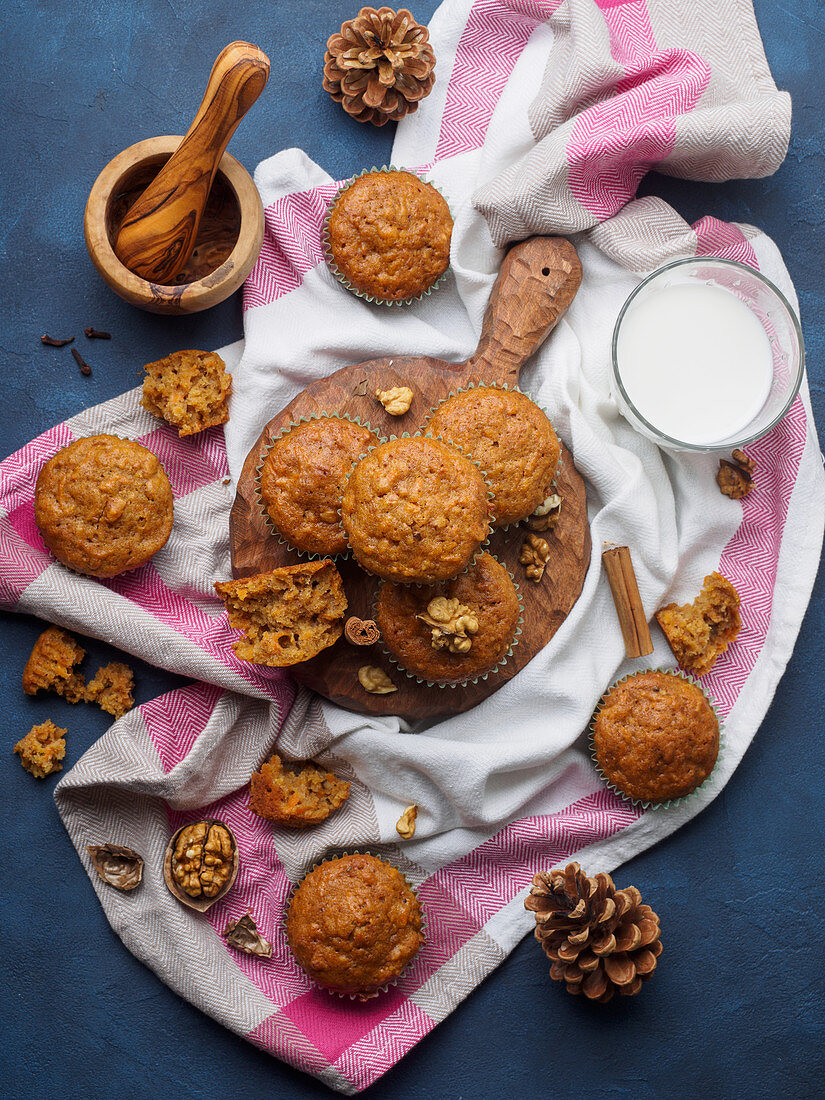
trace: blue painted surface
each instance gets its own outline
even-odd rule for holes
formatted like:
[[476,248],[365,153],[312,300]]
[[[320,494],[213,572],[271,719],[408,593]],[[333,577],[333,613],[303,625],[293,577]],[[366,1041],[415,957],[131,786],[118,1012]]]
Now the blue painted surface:
[[[600,1008],[570,997],[547,977],[545,960],[529,936],[483,986],[367,1094],[372,1098],[499,1097],[564,1094],[585,1097],[808,1097],[825,1093],[822,930],[823,754],[825,585],[820,574],[797,647],[761,730],[723,794],[699,818],[616,873],[618,885],[636,884],[661,916],[665,949],[656,976],[639,997]],[[186,130],[213,59],[226,42],[242,37],[260,44],[276,62],[270,86],[234,138],[230,149],[250,170],[263,155],[297,144],[336,177],[388,159],[393,134],[352,123],[320,89],[321,57],[326,36],[358,7],[349,0],[307,0],[246,7],[209,0],[111,0],[105,5],[9,1],[2,12],[6,63],[0,70],[5,122],[0,181],[0,257],[5,315],[0,341],[2,455],[10,453],[54,423],[136,384],[141,364],[181,346],[216,347],[242,335],[237,299],[190,319],[162,319],[133,310],[111,294],[96,276],[84,250],[81,225],[84,202],[97,171],[120,149],[146,136]],[[0,851],[0,938],[3,954],[0,1095],[11,1098],[90,1098],[325,1097],[329,1090],[248,1045],[174,995],[128,953],[109,928],[50,800],[55,777],[38,783],[23,772],[9,750],[20,735],[47,716],[70,728],[69,762],[77,759],[108,725],[97,709],[22,696],[21,666],[42,623],[2,614],[3,827]],[[794,96],[794,131],[787,161],[772,179],[705,186],[650,176],[642,190],[662,194],[691,221],[705,213],[760,225],[780,244],[800,295],[814,408],[821,433],[825,427],[823,351],[823,149],[825,17],[819,0],[757,0],[756,9],[775,79]],[[68,352],[40,347],[41,332],[76,335],[94,373],[82,379]],[[158,670],[137,666],[139,703],[180,682]],[[112,343],[88,343],[80,332],[89,324],[112,331]],[[117,651],[90,642],[92,660],[114,658]],[[416,0],[414,12],[425,20],[435,7],[433,0]]]

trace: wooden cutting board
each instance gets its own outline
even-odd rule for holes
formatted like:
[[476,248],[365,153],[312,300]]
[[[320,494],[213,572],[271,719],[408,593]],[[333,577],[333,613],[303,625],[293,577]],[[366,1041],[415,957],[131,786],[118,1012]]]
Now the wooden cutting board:
[[[273,438],[293,421],[322,413],[343,413],[366,420],[379,435],[414,434],[432,407],[457,388],[473,383],[517,384],[522,366],[539,347],[567,309],[581,282],[581,267],[573,246],[566,239],[534,237],[513,247],[505,256],[485,314],[479,347],[466,362],[454,364],[427,357],[382,358],[346,367],[310,385],[268,423],[245,460],[229,522],[233,576],[242,577],[299,561],[301,557],[270,533],[256,498],[256,469]],[[521,637],[504,669],[475,684],[457,688],[427,687],[402,674],[378,646],[354,647],[343,638],[312,660],[290,668],[296,679],[334,702],[361,714],[398,715],[412,721],[466,711],[501,687],[551,640],[580,595],[589,562],[591,545],[584,483],[574,466],[570,451],[563,444],[556,481],[563,503],[559,522],[546,536],[551,551],[543,580],[537,584],[527,579],[518,558],[526,532],[522,525],[494,533],[488,549],[509,567],[519,586],[525,611]],[[338,562],[349,604],[348,614],[369,619],[378,583],[348,558]],[[399,688],[389,695],[370,695],[358,684],[357,671],[364,664],[380,665]],[[414,392],[412,407],[403,417],[390,417],[375,397],[376,390],[408,385]]]

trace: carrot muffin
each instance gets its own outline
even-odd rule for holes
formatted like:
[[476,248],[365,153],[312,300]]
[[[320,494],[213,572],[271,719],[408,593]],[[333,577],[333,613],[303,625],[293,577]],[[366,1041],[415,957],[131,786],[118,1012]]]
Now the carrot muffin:
[[632,675],[614,685],[604,696],[592,727],[592,740],[595,758],[606,780],[630,799],[657,803],[686,796],[704,782],[714,768],[719,748],[719,724],[715,713],[699,686],[675,673],[663,671],[647,671]]
[[457,394],[440,405],[429,421],[427,430],[455,444],[479,465],[493,490],[494,526],[503,526],[529,516],[550,495],[560,453],[559,441],[547,415],[529,398],[520,392],[481,386]]
[[305,877],[291,898],[286,919],[287,940],[299,964],[316,983],[336,992],[359,995],[362,999],[375,995],[402,973],[423,942],[421,905],[397,868],[369,854],[350,854],[321,863]]
[[513,641],[520,618],[520,604],[514,584],[507,570],[490,554],[484,553],[464,572],[456,578],[429,588],[382,583],[377,601],[375,618],[386,647],[405,670],[423,680],[446,684],[457,684],[492,670],[506,657]]
[[739,596],[732,583],[716,571],[704,578],[703,588],[692,604],[680,605],[671,603],[658,610],[655,616],[680,666],[699,678],[708,672],[716,660],[736,637],[741,625]]
[[347,542],[340,524],[340,509],[342,493],[353,464],[371,447],[378,444],[378,439],[369,428],[340,417],[322,417],[299,424],[274,441],[264,460],[260,476],[261,497],[273,525],[287,541],[300,550],[327,556],[345,553]]
[[333,772],[323,770],[312,762],[300,767],[285,769],[277,753],[267,762],[263,763],[259,772],[252,773],[250,787],[250,809],[259,816],[285,826],[298,828],[320,823],[349,798],[350,783],[339,779]]
[[144,408],[176,428],[180,437],[188,436],[227,422],[229,418],[227,400],[231,387],[231,376],[226,372],[224,361],[215,353],[196,350],[180,350],[162,359],[145,365],[142,404]]
[[332,561],[322,560],[281,567],[268,572],[228,582],[216,582],[214,588],[226,605],[230,625],[244,632],[244,636],[232,645],[240,659],[276,667],[287,666],[306,661],[337,641],[343,631],[343,619],[347,603],[340,574]]
[[38,638],[24,668],[22,684],[25,693],[34,695],[41,690],[50,690],[65,697],[70,704],[84,700],[86,691],[85,678],[76,668],[84,659],[86,651],[70,634],[56,626],[49,626]]
[[334,270],[349,288],[380,301],[397,302],[416,298],[433,286],[449,266],[452,220],[447,203],[435,188],[408,171],[370,171],[358,177],[338,194],[331,208],[327,225],[328,247]]
[[36,777],[43,778],[56,771],[62,770],[62,761],[65,756],[65,741],[66,729],[58,727],[48,719],[42,724],[34,726],[14,747],[13,751],[19,755],[22,767]]
[[161,464],[153,453],[138,443],[110,435],[98,435],[74,441],[51,458],[40,471],[35,488],[35,520],[46,545],[58,560],[77,572],[100,578],[108,578],[143,565],[165,544],[171,532],[173,520],[173,499],[171,487]]
[[353,469],[344,492],[341,511],[343,525],[356,560],[366,570],[388,580],[429,584],[457,575],[469,562],[490,531],[488,489],[476,466],[452,447],[424,435],[387,441],[366,455]]

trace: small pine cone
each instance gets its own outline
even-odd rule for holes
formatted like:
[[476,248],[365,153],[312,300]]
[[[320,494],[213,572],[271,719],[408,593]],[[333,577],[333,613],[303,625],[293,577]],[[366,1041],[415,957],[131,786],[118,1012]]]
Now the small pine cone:
[[325,54],[323,87],[355,119],[380,126],[390,120],[397,120],[417,109],[419,101],[428,95],[434,83],[435,56],[429,42],[427,28],[417,23],[407,9],[363,7],[356,18],[342,24],[340,32],[329,37]]
[[649,906],[641,904],[641,895],[634,886],[618,891],[608,873],[589,878],[582,872],[578,863],[573,862],[565,868],[537,874],[524,908],[534,912],[537,924],[535,934],[551,962],[550,976],[555,980],[565,982],[568,991],[604,1003],[611,999],[616,989],[625,996],[635,995],[654,971],[661,951],[659,919]]

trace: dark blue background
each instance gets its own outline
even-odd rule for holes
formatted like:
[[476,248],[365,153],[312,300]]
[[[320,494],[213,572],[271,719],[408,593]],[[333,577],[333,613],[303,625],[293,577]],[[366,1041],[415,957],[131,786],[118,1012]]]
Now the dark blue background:
[[[371,1098],[570,1096],[584,1097],[811,1096],[825,1092],[823,1041],[823,691],[825,586],[820,576],[794,655],[761,730],[723,794],[696,821],[616,872],[617,885],[636,884],[661,917],[665,949],[656,976],[639,997],[591,1007],[550,981],[540,948],[528,937],[484,985],[369,1092]],[[137,384],[141,364],[182,346],[217,347],[242,335],[239,297],[192,319],[163,319],[140,313],[113,296],[96,275],[84,250],[81,214],[98,170],[120,149],[146,136],[184,132],[196,108],[212,61],[224,44],[239,37],[258,43],[274,60],[270,85],[232,141],[231,150],[248,168],[283,147],[300,146],[336,178],[388,159],[393,132],[354,124],[319,88],[325,38],[358,8],[352,0],[224,4],[213,0],[112,0],[105,4],[6,2],[2,18],[3,171],[0,175],[0,257],[5,314],[0,342],[2,455],[10,453],[56,422]],[[95,709],[22,696],[19,674],[42,622],[2,614],[3,830],[0,836],[0,937],[3,945],[0,1095],[16,1098],[79,1098],[322,1097],[328,1089],[253,1048],[178,998],[132,957],[111,932],[50,800],[55,777],[37,783],[21,769],[10,747],[34,723],[49,717],[69,727],[69,766],[105,730],[109,719]],[[821,431],[825,425],[823,389],[823,62],[825,22],[820,0],[756,0],[756,10],[776,82],[795,97],[790,155],[773,179],[710,186],[649,176],[642,190],[662,194],[690,221],[706,213],[760,225],[779,243],[799,293],[814,406]],[[68,351],[40,347],[41,332],[75,336],[94,371],[81,378]],[[180,682],[138,665],[139,703]],[[89,324],[112,331],[112,343],[87,342],[81,330]],[[415,15],[428,20],[434,0],[415,0]],[[116,652],[90,642],[91,658],[110,659]]]

